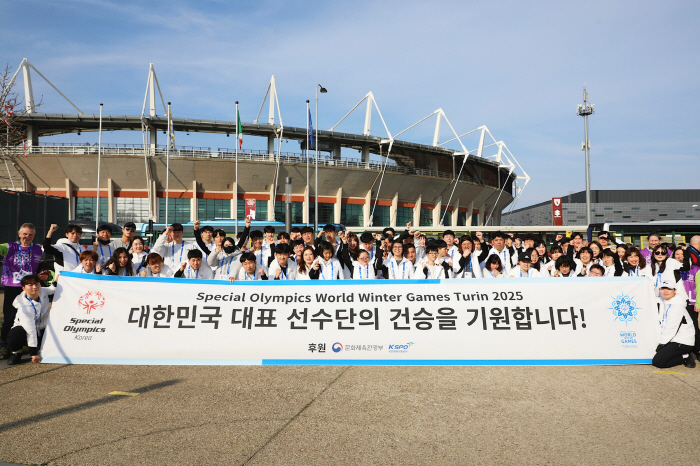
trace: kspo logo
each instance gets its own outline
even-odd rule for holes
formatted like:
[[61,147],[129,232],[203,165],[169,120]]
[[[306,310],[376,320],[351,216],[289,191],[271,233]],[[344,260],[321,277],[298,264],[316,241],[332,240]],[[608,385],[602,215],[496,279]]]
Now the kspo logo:
[[337,353],[342,351],[343,350],[343,346],[341,343],[337,342],[333,344],[332,348],[333,352]]
[[389,352],[407,352],[411,346],[415,345],[414,341],[404,344],[390,344],[388,347]]

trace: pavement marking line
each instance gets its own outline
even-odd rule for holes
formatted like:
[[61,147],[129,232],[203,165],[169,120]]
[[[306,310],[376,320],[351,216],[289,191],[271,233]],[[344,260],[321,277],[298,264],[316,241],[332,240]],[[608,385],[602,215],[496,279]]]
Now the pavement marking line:
[[116,395],[127,396],[131,396],[131,397],[139,395],[139,393],[131,392],[114,391],[107,394],[112,395]]
[[678,372],[662,371],[653,371],[654,373],[669,374],[685,375],[686,374]]

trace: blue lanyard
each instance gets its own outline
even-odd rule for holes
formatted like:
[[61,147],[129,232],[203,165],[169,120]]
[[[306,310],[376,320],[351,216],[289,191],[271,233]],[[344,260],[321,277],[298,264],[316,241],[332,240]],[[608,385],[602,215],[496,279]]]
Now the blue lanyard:
[[331,273],[330,278],[326,278],[325,273],[325,269],[322,273],[324,280],[331,279],[333,279],[334,275],[333,263],[331,260],[330,265],[331,269]]
[[280,270],[282,274],[283,275],[285,280],[289,279],[288,278],[287,274],[283,269],[282,271],[281,263],[280,266]]
[[[369,270],[368,272],[369,262],[366,266],[366,278],[369,279]],[[359,278],[362,279],[361,267],[363,267],[360,264],[359,269]]]
[[260,265],[263,265],[263,250],[261,247],[259,257],[260,261]]
[[[405,277],[405,270],[406,264],[407,263],[403,262],[402,279],[406,278]],[[392,268],[392,272],[394,276],[395,279],[396,277],[396,273],[394,267],[394,263],[392,260],[391,264]]]
[[[32,300],[28,297],[27,298],[27,299],[33,307],[35,320],[35,325],[38,325],[38,320],[37,311],[35,306]],[[37,300],[40,304],[41,303],[40,298],[39,296]]]
[[[175,252],[175,242],[173,242],[171,246],[172,250],[172,264],[175,265],[175,258],[174,260]],[[186,243],[187,242],[183,241],[180,254],[180,261],[178,264],[182,262],[182,257],[184,249],[184,247]]]
[[[188,269],[187,278],[191,278],[191,266],[188,265]],[[198,277],[199,269],[197,269],[195,279],[199,278]]]
[[[639,266],[635,267],[635,275],[638,276],[639,276]],[[631,276],[631,272],[630,270],[630,274]]]
[[663,330],[664,327],[665,328],[666,321],[669,310],[670,310],[671,304],[669,304],[666,309],[662,318],[661,326]]
[[[106,264],[105,263],[105,259],[104,258],[102,244],[100,244],[100,254],[102,261],[102,265]],[[109,257],[110,255],[110,258],[112,254],[111,247],[112,246],[108,246]]]
[[498,278],[493,274],[492,270],[489,269],[489,272],[493,278]]

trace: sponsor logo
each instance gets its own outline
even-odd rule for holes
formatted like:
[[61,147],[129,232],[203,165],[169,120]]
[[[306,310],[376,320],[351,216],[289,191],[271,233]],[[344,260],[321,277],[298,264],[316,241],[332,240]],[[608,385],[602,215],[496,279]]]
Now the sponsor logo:
[[636,316],[640,308],[634,300],[634,297],[627,296],[624,293],[615,297],[614,297],[610,308],[613,312],[615,319],[627,323],[636,320]]
[[413,342],[408,342],[410,343],[400,344],[390,344],[388,347],[388,351],[394,353],[407,353],[410,348],[416,344]]
[[343,350],[343,346],[341,343],[337,342],[333,344],[332,347],[333,352],[337,353],[342,351]]
[[78,303],[81,309],[87,313],[85,314],[89,314],[93,311],[96,311],[102,308],[105,303],[105,299],[103,295],[98,291],[89,291],[78,299]]
[[621,342],[623,345],[636,344],[637,342],[637,337],[636,332],[632,331],[620,331]]

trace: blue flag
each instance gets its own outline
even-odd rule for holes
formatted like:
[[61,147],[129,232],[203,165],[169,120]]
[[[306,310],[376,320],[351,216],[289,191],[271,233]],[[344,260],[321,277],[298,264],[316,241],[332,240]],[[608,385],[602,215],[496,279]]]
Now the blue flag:
[[310,110],[309,111],[309,117],[308,115],[309,121],[310,134],[309,137],[310,147],[306,149],[310,149],[314,147],[314,136],[313,127]]

